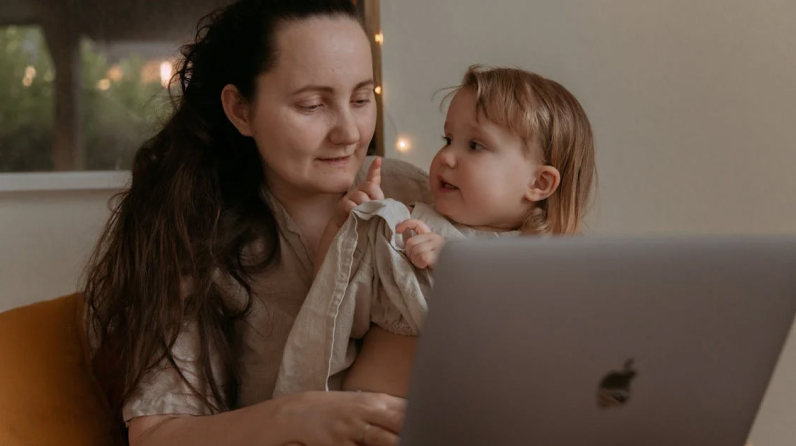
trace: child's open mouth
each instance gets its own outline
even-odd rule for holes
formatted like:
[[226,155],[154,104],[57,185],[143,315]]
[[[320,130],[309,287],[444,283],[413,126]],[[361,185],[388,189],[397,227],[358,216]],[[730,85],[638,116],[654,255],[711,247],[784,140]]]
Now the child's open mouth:
[[444,191],[455,191],[459,189],[459,188],[450,183],[447,182],[443,180],[440,180],[440,189]]

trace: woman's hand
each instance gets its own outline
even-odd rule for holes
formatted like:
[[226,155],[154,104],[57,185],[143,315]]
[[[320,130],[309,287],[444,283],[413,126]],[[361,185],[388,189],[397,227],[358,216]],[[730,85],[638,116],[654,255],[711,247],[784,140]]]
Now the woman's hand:
[[284,406],[283,415],[293,435],[287,445],[294,446],[300,445],[309,446],[396,446],[398,442],[398,435],[403,422],[406,404],[405,400],[388,395],[362,392],[307,392],[287,397],[292,400]]
[[239,409],[208,416],[166,415],[144,416],[133,418],[129,426],[129,445],[134,446],[204,446],[224,444],[230,446],[396,446],[406,407],[404,399],[381,394],[352,392],[307,392],[269,400]]
[[415,267],[422,269],[428,268],[433,269],[436,265],[441,251],[444,244],[444,239],[437,234],[432,232],[428,226],[422,221],[415,219],[409,219],[400,223],[396,228],[396,232],[402,234],[408,230],[414,231],[415,235],[405,239],[405,253]]
[[381,172],[382,158],[375,158],[370,167],[366,179],[355,188],[348,192],[339,203],[332,218],[332,222],[336,225],[338,229],[342,227],[353,209],[365,202],[373,200],[380,200],[385,198],[381,186]]

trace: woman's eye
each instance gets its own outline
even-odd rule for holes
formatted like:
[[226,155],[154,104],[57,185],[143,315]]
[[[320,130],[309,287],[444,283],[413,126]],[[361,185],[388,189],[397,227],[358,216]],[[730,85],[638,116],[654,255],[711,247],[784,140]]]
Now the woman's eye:
[[451,143],[452,142],[450,137],[444,136],[442,138],[446,146],[449,146]]
[[323,107],[323,104],[318,103],[316,104],[299,104],[298,106],[301,110],[305,111],[310,112],[316,111],[322,107]]
[[355,105],[360,106],[364,106],[371,102],[371,99],[369,98],[360,98],[362,99],[357,99],[353,101]]

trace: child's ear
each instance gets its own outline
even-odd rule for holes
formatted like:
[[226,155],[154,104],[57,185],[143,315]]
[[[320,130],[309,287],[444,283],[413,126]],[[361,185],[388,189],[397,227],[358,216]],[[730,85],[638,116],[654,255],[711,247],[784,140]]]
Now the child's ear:
[[556,190],[560,184],[560,172],[553,166],[546,165],[539,168],[525,195],[525,199],[531,202],[538,202],[549,198]]
[[250,110],[249,105],[235,86],[229,84],[224,87],[221,93],[221,100],[224,112],[229,120],[243,136],[253,137],[252,125],[250,121]]

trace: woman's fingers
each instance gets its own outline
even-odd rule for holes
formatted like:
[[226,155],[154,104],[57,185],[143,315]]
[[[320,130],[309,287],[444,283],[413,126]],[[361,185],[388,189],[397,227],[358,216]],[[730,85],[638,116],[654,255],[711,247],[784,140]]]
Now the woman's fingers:
[[398,435],[392,432],[381,428],[374,425],[370,428],[366,429],[362,439],[361,444],[367,446],[397,446],[399,442],[399,438]]
[[[363,393],[362,396],[368,399],[365,404],[370,408],[365,416],[365,420],[370,424],[394,435],[396,439],[399,432],[403,424],[406,407],[406,402],[404,399],[384,394],[375,394]],[[377,433],[379,429],[374,429]]]

